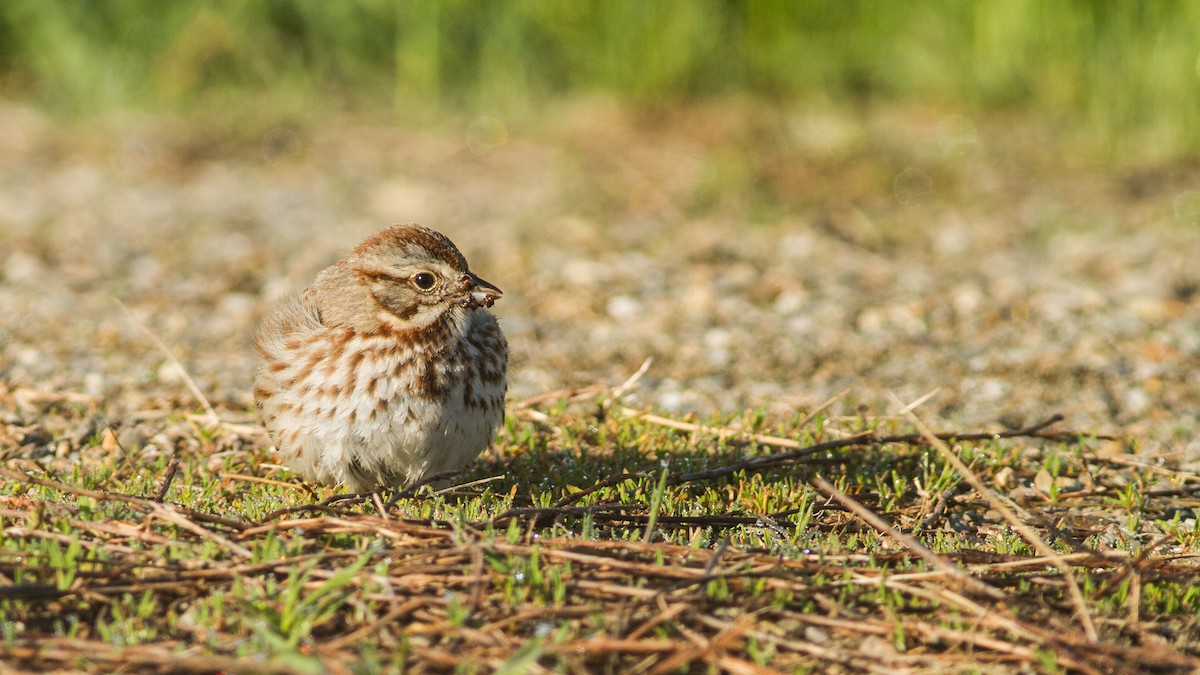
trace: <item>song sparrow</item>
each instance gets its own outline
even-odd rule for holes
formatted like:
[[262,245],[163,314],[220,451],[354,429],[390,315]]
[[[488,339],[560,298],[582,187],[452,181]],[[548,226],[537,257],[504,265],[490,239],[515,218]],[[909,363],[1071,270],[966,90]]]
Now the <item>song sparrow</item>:
[[253,395],[284,463],[308,481],[345,486],[355,492],[398,486],[466,465],[486,448],[503,416],[508,346],[495,317],[483,307],[490,307],[502,292],[470,271],[464,257],[447,237],[431,229],[410,224],[387,227],[364,241],[346,257],[320,273],[311,287],[283,302],[261,325],[255,342],[262,359]]

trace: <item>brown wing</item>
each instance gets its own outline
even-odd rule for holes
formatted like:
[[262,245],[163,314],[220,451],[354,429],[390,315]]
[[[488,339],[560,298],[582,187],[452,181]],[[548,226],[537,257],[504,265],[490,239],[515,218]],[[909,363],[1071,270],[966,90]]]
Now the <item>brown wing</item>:
[[256,379],[254,394],[256,404],[261,410],[265,400],[279,392],[284,383],[279,381],[278,376],[293,360],[298,347],[324,328],[319,310],[310,289],[286,299],[261,323],[255,338],[255,344],[260,356],[260,364]]

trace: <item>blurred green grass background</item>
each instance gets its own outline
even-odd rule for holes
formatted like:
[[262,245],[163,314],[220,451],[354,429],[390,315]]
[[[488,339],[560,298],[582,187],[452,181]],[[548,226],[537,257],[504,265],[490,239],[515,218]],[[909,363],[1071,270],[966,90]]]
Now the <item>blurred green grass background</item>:
[[1200,0],[1121,2],[1101,0],[934,0],[918,3],[888,3],[865,0],[602,0],[422,1],[230,0],[225,2],[140,0],[102,2],[7,0],[0,4],[0,93],[8,99],[30,101],[57,114],[83,116],[132,108],[174,113],[309,118],[334,112],[382,113],[413,122],[459,111],[506,115],[536,114],[549,102],[580,96],[604,95],[633,106],[656,107],[736,95],[774,105],[828,104],[853,107],[912,102],[972,112],[1030,115],[1087,137],[1104,155],[1176,160],[1200,150]]

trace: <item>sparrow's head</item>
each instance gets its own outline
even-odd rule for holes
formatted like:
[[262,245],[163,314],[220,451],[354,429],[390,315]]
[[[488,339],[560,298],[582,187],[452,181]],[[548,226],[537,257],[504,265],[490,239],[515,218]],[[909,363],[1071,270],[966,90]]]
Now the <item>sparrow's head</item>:
[[462,255],[450,240],[440,233],[418,225],[406,224],[386,228],[369,237],[338,263],[324,270],[306,293],[318,310],[322,324],[350,327],[361,332],[421,330],[448,319],[461,326],[478,308],[490,306],[503,294],[498,288],[472,273]]
[[456,308],[489,307],[503,294],[498,288],[470,271],[466,260],[450,240],[439,232],[417,225],[408,224],[393,226],[380,231],[360,244],[346,259],[349,270],[380,308],[405,324],[415,327],[427,325]]

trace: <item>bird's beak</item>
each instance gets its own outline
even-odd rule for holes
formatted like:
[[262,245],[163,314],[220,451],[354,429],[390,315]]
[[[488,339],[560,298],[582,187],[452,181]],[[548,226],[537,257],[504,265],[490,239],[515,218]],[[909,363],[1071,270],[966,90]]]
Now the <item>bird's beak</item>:
[[468,273],[466,281],[469,292],[469,296],[467,300],[464,304],[470,307],[491,307],[497,299],[503,295],[503,292],[494,285],[480,278],[472,273]]

